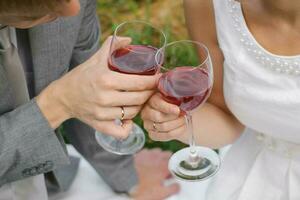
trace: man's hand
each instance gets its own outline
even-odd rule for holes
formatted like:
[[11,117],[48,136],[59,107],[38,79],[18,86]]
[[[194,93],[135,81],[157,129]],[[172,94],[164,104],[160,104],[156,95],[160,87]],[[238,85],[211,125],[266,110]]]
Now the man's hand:
[[[143,105],[153,93],[157,83],[159,76],[145,76],[121,74],[110,70],[107,63],[110,55],[111,37],[104,42],[101,49],[97,53],[84,63],[68,73],[60,79],[51,84],[36,98],[39,106],[52,128],[56,128],[64,121],[70,118],[76,118],[89,125],[98,131],[120,138],[126,138],[132,128],[132,124],[131,119],[135,117]],[[130,44],[131,38],[119,38],[113,49],[117,49],[123,46]],[[115,125],[114,120],[122,117],[122,111],[120,107],[123,107],[125,112],[123,126]]]
[[132,198],[136,200],[162,200],[170,196],[179,192],[179,184],[173,184],[168,186],[164,186],[164,181],[171,177],[171,175],[168,169],[168,162],[170,158],[171,154],[170,152],[164,152],[158,149],[153,150],[143,150],[137,154],[135,156],[134,160],[139,180],[139,183],[136,189],[131,194]]

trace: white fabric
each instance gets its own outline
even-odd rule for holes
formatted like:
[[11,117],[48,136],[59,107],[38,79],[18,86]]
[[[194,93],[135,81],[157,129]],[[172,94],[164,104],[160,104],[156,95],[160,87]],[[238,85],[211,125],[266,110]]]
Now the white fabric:
[[[268,59],[269,63],[287,63],[293,60],[300,61],[300,56],[281,56],[270,53],[259,44],[248,29],[245,21],[240,3],[233,0],[214,0],[214,4],[218,41],[225,57],[224,68],[224,94],[227,105],[234,115],[248,128],[233,146],[225,157],[221,170],[213,180],[207,195],[207,200],[300,200],[300,93],[300,76],[290,75],[277,72],[268,68],[263,60]],[[265,57],[253,56],[258,54],[266,55]]]
[[[101,178],[97,173],[91,166],[72,146],[68,146],[68,151],[70,155],[79,156],[81,157],[78,173],[69,191],[65,193],[61,193],[55,196],[50,197],[49,200],[80,200],[84,199],[89,200],[127,200],[129,199],[125,196],[115,194],[110,188]],[[207,182],[194,183],[180,182],[181,188],[180,193],[174,196],[167,199],[168,200],[200,200],[205,199],[205,192],[208,185],[210,181],[205,181]],[[149,200],[152,198],[149,196]]]

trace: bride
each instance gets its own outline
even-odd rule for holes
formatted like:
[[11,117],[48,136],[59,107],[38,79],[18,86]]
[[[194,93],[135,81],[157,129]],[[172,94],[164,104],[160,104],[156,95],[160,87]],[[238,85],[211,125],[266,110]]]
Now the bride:
[[[228,144],[233,144],[230,150],[225,157],[220,171],[213,180],[207,195],[207,200],[289,200],[300,199],[300,52],[300,4],[298,0],[185,0],[185,12],[187,25],[192,39],[206,44],[210,50],[214,66],[215,83],[209,102],[194,113],[194,127],[197,134],[196,138],[199,144],[215,148],[219,148]],[[153,139],[162,141],[175,139],[187,142],[187,135],[183,117],[179,117],[179,110],[177,106],[165,103],[157,93],[149,101],[143,110],[142,115],[145,127]],[[153,128],[153,123],[157,124]]]

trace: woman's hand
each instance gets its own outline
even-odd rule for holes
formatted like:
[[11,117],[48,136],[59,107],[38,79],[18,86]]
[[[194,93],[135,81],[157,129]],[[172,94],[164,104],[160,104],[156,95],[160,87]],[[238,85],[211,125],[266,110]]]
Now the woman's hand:
[[[132,127],[131,119],[135,117],[139,112],[142,106],[149,98],[153,93],[153,89],[156,87],[158,76],[145,76],[121,74],[110,70],[107,63],[110,53],[111,36],[104,43],[101,49],[92,57],[87,61],[70,72],[60,79],[54,82],[37,97],[37,102],[52,127],[55,128],[66,119],[71,118],[77,118],[101,132],[120,138],[126,138]],[[129,44],[131,42],[130,38],[119,38],[119,42],[115,48],[116,49]],[[122,126],[116,125],[113,120],[122,118],[122,106],[124,110],[124,122]]]
[[178,106],[168,103],[161,97],[160,93],[156,93],[156,94],[152,96],[141,112],[142,119],[144,120],[144,125],[145,129],[149,132],[149,136],[154,140],[162,141],[166,141],[175,139],[180,140],[185,135],[186,131],[185,119],[184,116],[180,115],[180,110]]

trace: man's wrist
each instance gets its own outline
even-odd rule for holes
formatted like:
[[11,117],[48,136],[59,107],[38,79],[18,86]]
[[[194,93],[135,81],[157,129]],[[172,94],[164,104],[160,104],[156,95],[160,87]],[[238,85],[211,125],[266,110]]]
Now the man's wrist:
[[51,127],[51,128],[55,129],[61,125],[64,121],[71,118],[71,116],[67,111],[65,107],[61,102],[59,97],[60,93],[58,92],[59,86],[57,85],[57,81],[55,81],[49,85],[45,90],[41,92],[41,94],[36,97],[36,102],[44,116],[47,120]]

